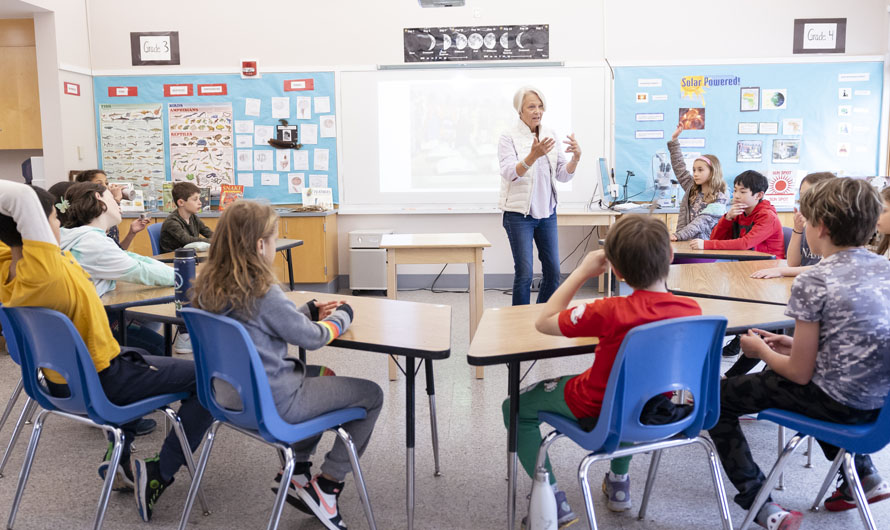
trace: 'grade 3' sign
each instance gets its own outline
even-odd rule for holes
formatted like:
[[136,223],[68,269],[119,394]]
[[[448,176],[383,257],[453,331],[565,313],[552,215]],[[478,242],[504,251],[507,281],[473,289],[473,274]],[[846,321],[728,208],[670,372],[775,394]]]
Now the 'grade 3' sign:
[[130,32],[130,38],[132,65],[136,66],[147,65],[180,65],[179,40],[178,31],[167,31],[165,32]]
[[794,26],[793,54],[815,53],[845,53],[846,18],[836,18],[834,19],[795,19]]

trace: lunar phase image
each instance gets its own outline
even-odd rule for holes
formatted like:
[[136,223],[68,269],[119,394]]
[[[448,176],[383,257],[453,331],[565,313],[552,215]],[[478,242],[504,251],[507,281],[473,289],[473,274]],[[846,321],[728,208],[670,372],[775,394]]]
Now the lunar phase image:
[[496,46],[497,39],[494,33],[487,33],[484,37],[483,42],[486,48],[492,49]]
[[482,36],[478,33],[474,33],[469,36],[468,41],[469,46],[474,50],[477,50],[481,48],[483,44],[483,40]]
[[501,35],[500,39],[500,43],[501,47],[505,49],[509,49],[509,41],[508,34],[509,33],[505,32]]
[[522,44],[521,39],[524,33],[525,32],[521,32],[517,35],[516,39],[516,43],[518,48],[524,48],[524,46]]
[[446,50],[451,46],[452,42],[450,35],[446,34],[442,34],[443,40],[443,50]]
[[423,36],[428,38],[430,41],[428,49],[430,52],[434,48],[436,43],[436,39],[434,36],[426,34],[427,35],[423,35]]
[[467,37],[461,33],[456,33],[454,39],[455,47],[459,50],[463,50],[467,45]]

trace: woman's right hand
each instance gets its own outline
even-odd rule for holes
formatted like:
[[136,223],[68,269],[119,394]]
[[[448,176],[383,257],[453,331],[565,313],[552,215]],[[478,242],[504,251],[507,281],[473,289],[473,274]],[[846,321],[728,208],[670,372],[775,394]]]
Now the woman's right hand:
[[677,129],[673,132],[672,137],[672,141],[677,141],[678,138],[684,129],[684,128],[682,124],[678,124]]
[[529,155],[535,160],[547,154],[555,145],[555,140],[552,138],[545,138],[539,141],[538,138],[534,138],[532,146]]

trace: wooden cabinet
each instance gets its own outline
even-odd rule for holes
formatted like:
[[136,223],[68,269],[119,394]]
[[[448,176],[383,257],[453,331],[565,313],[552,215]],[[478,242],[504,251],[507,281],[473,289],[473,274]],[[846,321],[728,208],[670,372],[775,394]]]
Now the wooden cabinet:
[[0,19],[0,69],[4,72],[0,76],[0,149],[42,149],[42,144],[37,69],[37,62],[33,19]]
[[[326,283],[334,280],[338,274],[338,245],[337,216],[333,215],[318,216],[282,217],[279,224],[279,237],[291,239],[299,239],[303,241],[303,245],[292,249],[294,277],[295,283]],[[284,260],[280,253],[276,260],[276,270],[280,275],[281,281],[287,281],[287,272],[284,268]]]

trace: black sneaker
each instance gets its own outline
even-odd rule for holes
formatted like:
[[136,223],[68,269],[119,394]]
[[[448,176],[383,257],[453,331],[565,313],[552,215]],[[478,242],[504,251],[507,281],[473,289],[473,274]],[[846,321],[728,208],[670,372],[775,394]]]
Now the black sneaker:
[[[342,491],[343,483],[337,483],[332,487],[328,486],[332,484],[317,474],[306,486],[298,491],[299,496],[323,525],[330,530],[347,530],[347,526],[343,522],[339,513],[337,501]],[[319,482],[327,483],[326,488],[333,491],[327,492],[323,490]]]
[[143,460],[138,458],[135,462],[135,488],[134,488],[138,511],[143,521],[148,522],[151,520],[153,509],[159,497],[169,485],[173,483],[172,477],[169,482],[164,482],[161,477],[159,466],[159,456],[155,457]]
[[136,436],[143,436],[147,435],[151,433],[155,430],[157,426],[157,422],[155,420],[148,418],[141,418],[141,419],[133,421],[130,426]]
[[[112,491],[127,492],[133,491],[134,487],[134,480],[131,466],[129,460],[125,462],[121,460],[118,465],[117,471],[112,484]],[[104,482],[106,477],[110,463],[114,443],[110,443],[104,457],[104,461],[98,466],[98,473]]]
[[[308,471],[304,472],[294,472],[289,483],[288,492],[286,499],[287,502],[302,512],[309,515],[315,515],[312,511],[303,501],[299,496],[298,491],[306,486],[311,480],[311,474]],[[282,476],[282,471],[279,471],[273,480],[271,489],[277,495],[280,483]]]
[[723,347],[722,354],[723,357],[732,357],[738,355],[740,352],[740,335],[736,335],[729,344]]

